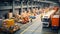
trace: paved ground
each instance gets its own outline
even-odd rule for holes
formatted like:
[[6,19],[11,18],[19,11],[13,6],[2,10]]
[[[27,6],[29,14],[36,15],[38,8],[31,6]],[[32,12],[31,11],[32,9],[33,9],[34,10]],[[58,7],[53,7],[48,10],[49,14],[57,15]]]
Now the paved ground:
[[39,16],[36,17],[38,17],[34,23],[22,32],[19,34],[57,34],[57,32],[53,32],[50,28],[42,28],[42,23]]
[[[19,23],[17,24],[21,26],[21,29],[14,34],[18,34],[17,33],[19,34],[25,30],[27,28],[36,22],[37,18],[35,19],[33,19],[33,21],[26,24],[19,24]],[[36,15],[36,17],[37,17],[37,16]]]

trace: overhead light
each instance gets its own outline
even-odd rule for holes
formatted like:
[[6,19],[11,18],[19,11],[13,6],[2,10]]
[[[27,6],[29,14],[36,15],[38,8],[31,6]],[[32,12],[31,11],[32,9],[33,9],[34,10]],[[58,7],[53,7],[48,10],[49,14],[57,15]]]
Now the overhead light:
[[47,1],[39,1],[42,2],[49,3],[53,3],[55,2]]
[[14,0],[17,1],[21,1],[19,0]]

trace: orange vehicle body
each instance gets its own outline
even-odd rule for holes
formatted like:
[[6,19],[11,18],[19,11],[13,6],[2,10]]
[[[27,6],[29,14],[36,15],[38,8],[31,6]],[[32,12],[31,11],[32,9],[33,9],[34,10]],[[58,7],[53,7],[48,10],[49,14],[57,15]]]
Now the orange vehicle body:
[[58,18],[52,17],[52,26],[60,27],[59,26],[59,16]]
[[25,23],[29,22],[29,18],[28,17],[23,17],[22,20],[22,22],[20,23],[27,24]]

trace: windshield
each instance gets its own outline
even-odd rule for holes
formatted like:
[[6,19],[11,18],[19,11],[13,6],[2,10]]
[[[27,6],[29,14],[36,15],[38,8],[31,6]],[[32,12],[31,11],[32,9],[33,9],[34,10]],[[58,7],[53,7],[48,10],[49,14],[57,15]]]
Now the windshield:
[[42,21],[45,22],[49,22],[49,19],[45,18],[43,18]]

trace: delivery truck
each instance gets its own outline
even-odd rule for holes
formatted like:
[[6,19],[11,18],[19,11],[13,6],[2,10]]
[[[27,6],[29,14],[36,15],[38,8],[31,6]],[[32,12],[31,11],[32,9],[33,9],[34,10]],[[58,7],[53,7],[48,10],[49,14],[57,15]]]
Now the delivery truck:
[[53,14],[54,16],[55,10],[51,10],[49,11],[45,14],[42,16],[41,20],[43,24],[43,27],[49,27],[51,19],[50,19]]

